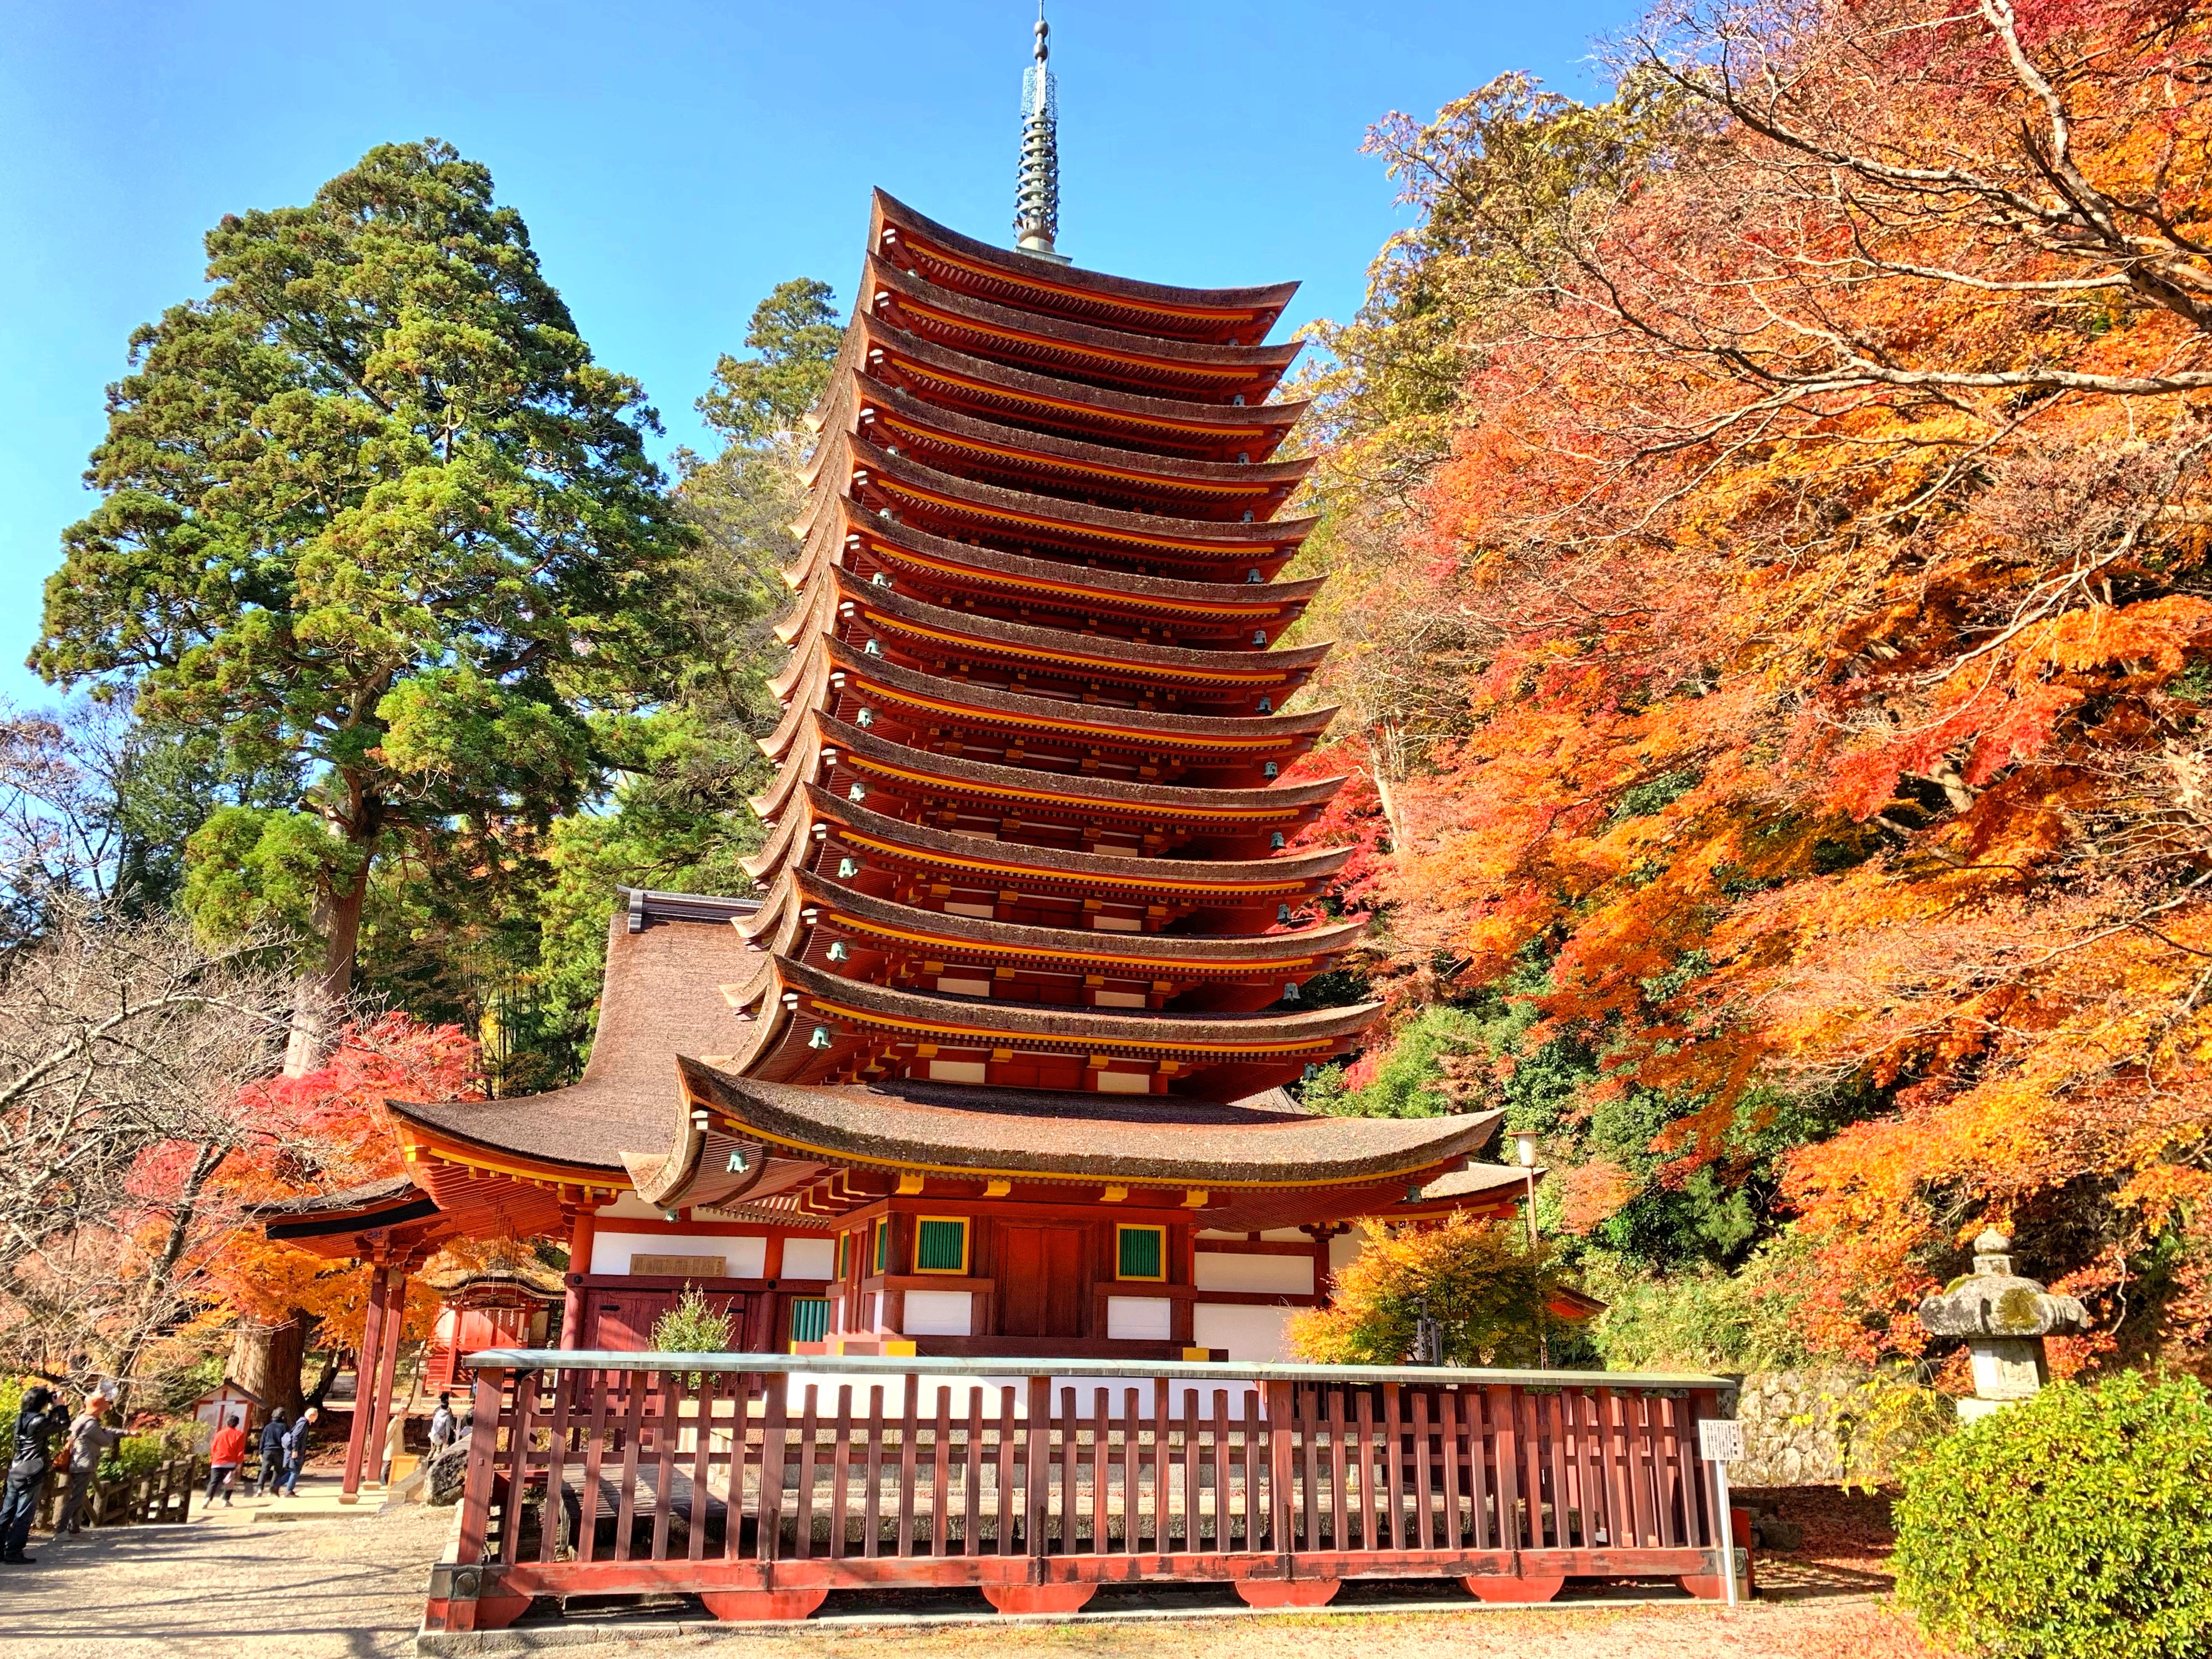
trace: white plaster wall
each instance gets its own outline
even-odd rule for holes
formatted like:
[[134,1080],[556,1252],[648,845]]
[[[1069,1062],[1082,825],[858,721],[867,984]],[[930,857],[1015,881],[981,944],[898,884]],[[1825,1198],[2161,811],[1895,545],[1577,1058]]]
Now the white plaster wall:
[[1310,1256],[1218,1252],[1201,1249],[1194,1253],[1194,1285],[1198,1290],[1249,1291],[1309,1295],[1314,1293],[1314,1264]]
[[1108,1337],[1114,1340],[1167,1340],[1171,1329],[1170,1298],[1158,1297],[1109,1297],[1108,1303]]
[[590,1270],[593,1273],[629,1274],[633,1255],[721,1256],[726,1260],[727,1277],[757,1278],[764,1274],[766,1239],[760,1236],[690,1235],[673,1233],[639,1233],[599,1231],[594,1237]]
[[910,1291],[904,1292],[903,1335],[946,1335],[963,1336],[971,1334],[973,1298],[970,1291]]
[[1273,1306],[1243,1304],[1211,1304],[1198,1303],[1194,1309],[1194,1345],[1226,1351],[1229,1360],[1237,1363],[1267,1363],[1289,1359],[1284,1342],[1284,1329],[1293,1310]]
[[835,1239],[825,1237],[786,1237],[783,1249],[781,1278],[787,1279],[829,1280],[835,1275]]

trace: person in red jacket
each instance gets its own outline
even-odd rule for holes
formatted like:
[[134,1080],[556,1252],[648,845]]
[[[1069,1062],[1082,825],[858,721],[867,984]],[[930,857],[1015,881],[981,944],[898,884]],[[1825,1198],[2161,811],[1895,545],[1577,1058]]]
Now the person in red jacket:
[[247,1437],[237,1414],[232,1414],[213,1436],[210,1449],[210,1474],[206,1497],[207,1504],[211,1505],[220,1492],[226,1507],[232,1505],[231,1485],[246,1455]]

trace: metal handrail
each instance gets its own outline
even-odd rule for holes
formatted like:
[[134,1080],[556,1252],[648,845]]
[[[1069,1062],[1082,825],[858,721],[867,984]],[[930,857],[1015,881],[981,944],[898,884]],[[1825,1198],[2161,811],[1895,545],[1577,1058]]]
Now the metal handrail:
[[463,1368],[520,1370],[568,1370],[824,1375],[1025,1378],[1043,1376],[1068,1379],[1159,1378],[1194,1381],[1437,1384],[1454,1383],[1532,1388],[1594,1388],[1648,1389],[1710,1389],[1733,1395],[1739,1388],[1734,1378],[1709,1374],[1429,1366],[1405,1366],[996,1357],[862,1356],[502,1348],[477,1351],[459,1360]]

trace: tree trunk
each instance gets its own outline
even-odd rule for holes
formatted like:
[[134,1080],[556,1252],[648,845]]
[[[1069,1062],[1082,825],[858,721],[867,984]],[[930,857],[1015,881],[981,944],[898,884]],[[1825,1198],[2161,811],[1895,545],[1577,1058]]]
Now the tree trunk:
[[313,1387],[306,1394],[303,1405],[319,1407],[323,1407],[329,1391],[339,1374],[349,1352],[333,1346],[325,1351],[320,1373]]
[[234,1334],[228,1370],[230,1378],[255,1394],[267,1408],[282,1408],[289,1418],[295,1418],[303,1405],[301,1381],[306,1334],[303,1323],[296,1317],[278,1324],[241,1322]]
[[156,1331],[168,1327],[176,1311],[176,1278],[206,1184],[228,1155],[229,1148],[216,1142],[198,1146],[178,1202],[170,1215],[168,1235],[162,1251],[145,1273],[138,1292],[138,1316],[117,1351],[113,1376],[118,1386],[118,1406],[125,1406],[141,1355]]
[[296,988],[283,1070],[284,1076],[299,1077],[314,1070],[322,1064],[331,1045],[334,1015],[349,993],[356,962],[368,883],[368,861],[365,850],[348,891],[326,890],[318,896],[313,921],[324,940],[324,959],[319,971],[303,976]]

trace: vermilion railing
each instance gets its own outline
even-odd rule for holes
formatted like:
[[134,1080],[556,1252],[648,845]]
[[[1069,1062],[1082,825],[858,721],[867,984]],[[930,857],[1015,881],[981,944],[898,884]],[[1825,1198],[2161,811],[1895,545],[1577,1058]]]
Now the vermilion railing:
[[1486,1601],[1546,1601],[1571,1576],[1675,1578],[1695,1595],[1721,1594],[1722,1547],[1711,1468],[1698,1457],[1697,1420],[1718,1414],[1721,1379],[1596,1373],[1184,1364],[807,1358],[497,1351],[476,1355],[475,1417],[455,1559],[434,1569],[426,1629],[489,1629],[513,1621],[538,1597],[691,1592],[720,1619],[804,1618],[834,1589],[977,1587],[1001,1611],[1071,1611],[1102,1583],[1146,1579],[1228,1582],[1254,1606],[1322,1605],[1348,1577],[1455,1577]]

